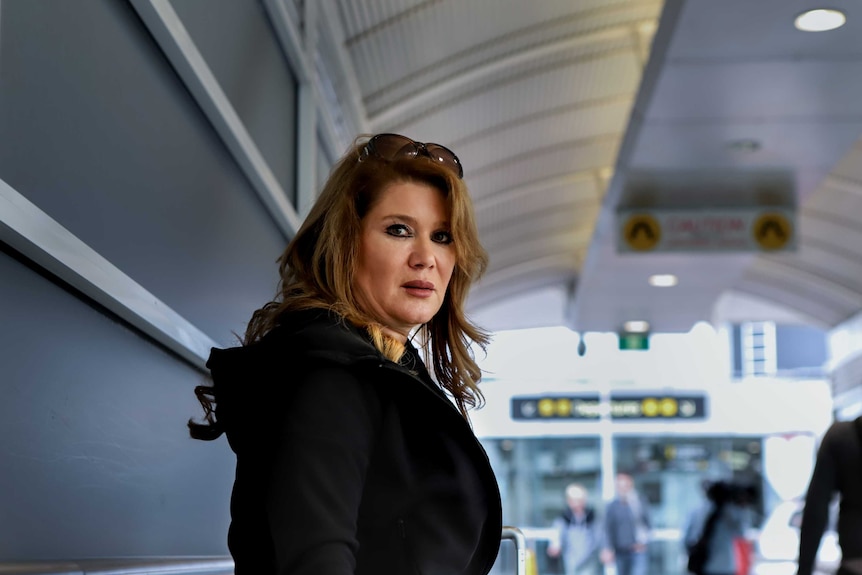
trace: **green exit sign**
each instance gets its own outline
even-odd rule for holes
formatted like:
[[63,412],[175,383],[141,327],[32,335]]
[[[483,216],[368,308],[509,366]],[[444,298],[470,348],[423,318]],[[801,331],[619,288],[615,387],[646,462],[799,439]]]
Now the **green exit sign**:
[[619,350],[649,350],[649,333],[619,333]]

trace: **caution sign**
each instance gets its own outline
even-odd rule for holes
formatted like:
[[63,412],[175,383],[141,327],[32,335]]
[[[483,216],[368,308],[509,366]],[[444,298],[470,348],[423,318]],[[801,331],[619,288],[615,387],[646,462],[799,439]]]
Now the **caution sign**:
[[769,212],[761,215],[756,219],[752,227],[752,233],[755,240],[760,247],[765,250],[780,250],[789,244],[792,238],[793,232],[792,226],[788,218],[781,214],[776,212]]
[[629,216],[624,225],[623,232],[624,240],[632,250],[639,251],[648,251],[654,249],[659,243],[661,239],[661,227],[656,218],[648,214],[643,213]]
[[797,248],[794,229],[795,211],[792,207],[756,207],[743,208],[701,209],[653,209],[621,210],[617,212],[617,251],[632,253],[685,252],[764,252],[787,251]]

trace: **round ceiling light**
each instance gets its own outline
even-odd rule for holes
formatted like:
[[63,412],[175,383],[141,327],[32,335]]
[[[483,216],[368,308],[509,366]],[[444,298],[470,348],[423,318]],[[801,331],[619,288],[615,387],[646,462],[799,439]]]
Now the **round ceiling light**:
[[759,141],[752,139],[740,139],[731,141],[726,144],[727,149],[733,152],[741,154],[752,154],[760,150],[761,146]]
[[846,21],[846,17],[841,11],[830,9],[815,9],[803,13],[798,16],[795,21],[795,27],[802,31],[818,32],[832,30],[841,27]]

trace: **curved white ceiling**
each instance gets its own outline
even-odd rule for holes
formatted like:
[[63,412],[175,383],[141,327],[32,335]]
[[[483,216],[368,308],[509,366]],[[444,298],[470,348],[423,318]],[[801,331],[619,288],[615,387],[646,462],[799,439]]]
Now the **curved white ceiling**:
[[[792,21],[805,3],[782,0],[676,0],[664,2],[645,0],[466,0],[362,2],[332,0],[324,17],[337,19],[340,47],[348,65],[332,85],[342,98],[359,100],[365,126],[372,132],[392,131],[450,146],[460,156],[475,203],[481,236],[492,258],[488,272],[470,296],[473,312],[494,305],[493,330],[508,327],[500,306],[546,288],[567,294],[567,304],[552,312],[536,310],[537,321],[585,330],[616,330],[624,319],[649,319],[658,331],[688,330],[695,321],[715,319],[716,301],[729,292],[770,304],[750,314],[767,316],[780,309],[823,326],[834,326],[862,309],[862,146],[852,147],[862,129],[862,11],[847,2],[848,25],[821,35],[793,30]],[[780,173],[791,182],[798,210],[798,252],[775,255],[741,254],[683,254],[625,255],[616,252],[614,212],[632,199],[626,195],[631,174],[658,173],[685,179],[687,172]],[[670,271],[681,277],[678,287],[659,291],[645,284],[648,274]],[[758,140],[761,148],[748,155],[729,152],[727,142],[744,138]],[[708,203],[716,192],[692,189],[690,203]]]

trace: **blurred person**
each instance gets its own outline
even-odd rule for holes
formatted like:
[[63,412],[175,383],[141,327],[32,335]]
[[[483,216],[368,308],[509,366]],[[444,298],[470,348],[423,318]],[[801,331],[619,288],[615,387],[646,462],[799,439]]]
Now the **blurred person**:
[[683,531],[683,540],[689,557],[688,570],[696,575],[738,575],[746,566],[748,557],[740,555],[737,540],[745,538],[745,533],[751,525],[751,512],[750,507],[754,500],[755,490],[747,486],[739,486],[723,481],[716,481],[706,486],[706,499],[703,505],[693,511],[689,516]]
[[188,422],[192,438],[211,440],[225,433],[237,459],[227,543],[238,575],[376,575],[391,573],[485,575],[491,570],[501,544],[501,496],[488,458],[469,425],[468,410],[481,402],[480,371],[473,358],[472,345],[486,346],[489,337],[465,317],[464,307],[469,288],[487,266],[459,160],[453,152],[437,144],[424,144],[393,133],[357,140],[335,166],[313,208],[281,256],[278,296],[253,313],[240,347],[212,350],[208,363],[214,385],[195,389],[204,410],[205,423]]
[[797,575],[811,575],[814,569],[817,552],[829,518],[829,507],[834,495],[840,496],[837,531],[842,558],[837,575],[862,575],[862,415],[853,421],[834,421],[824,435],[818,449],[814,468],[806,494],[801,524]]
[[746,511],[744,533],[734,538],[734,547],[737,563],[737,575],[749,575],[754,563],[754,543],[749,537],[750,529],[754,526],[755,522],[754,518],[755,514],[754,507],[759,498],[759,493],[757,489],[754,485],[747,485],[742,487],[737,496],[737,503],[743,507]]
[[616,496],[605,508],[603,547],[600,555],[603,564],[615,563],[617,575],[646,575],[648,568],[648,544],[650,533],[650,522],[647,509],[635,489],[632,476],[626,473],[617,473],[615,480]]
[[549,557],[561,557],[565,575],[598,575],[600,565],[598,553],[601,541],[601,532],[594,508],[588,505],[588,492],[581,484],[573,483],[565,488],[566,507],[560,517],[554,519],[553,526],[557,533],[557,537],[546,550]]

